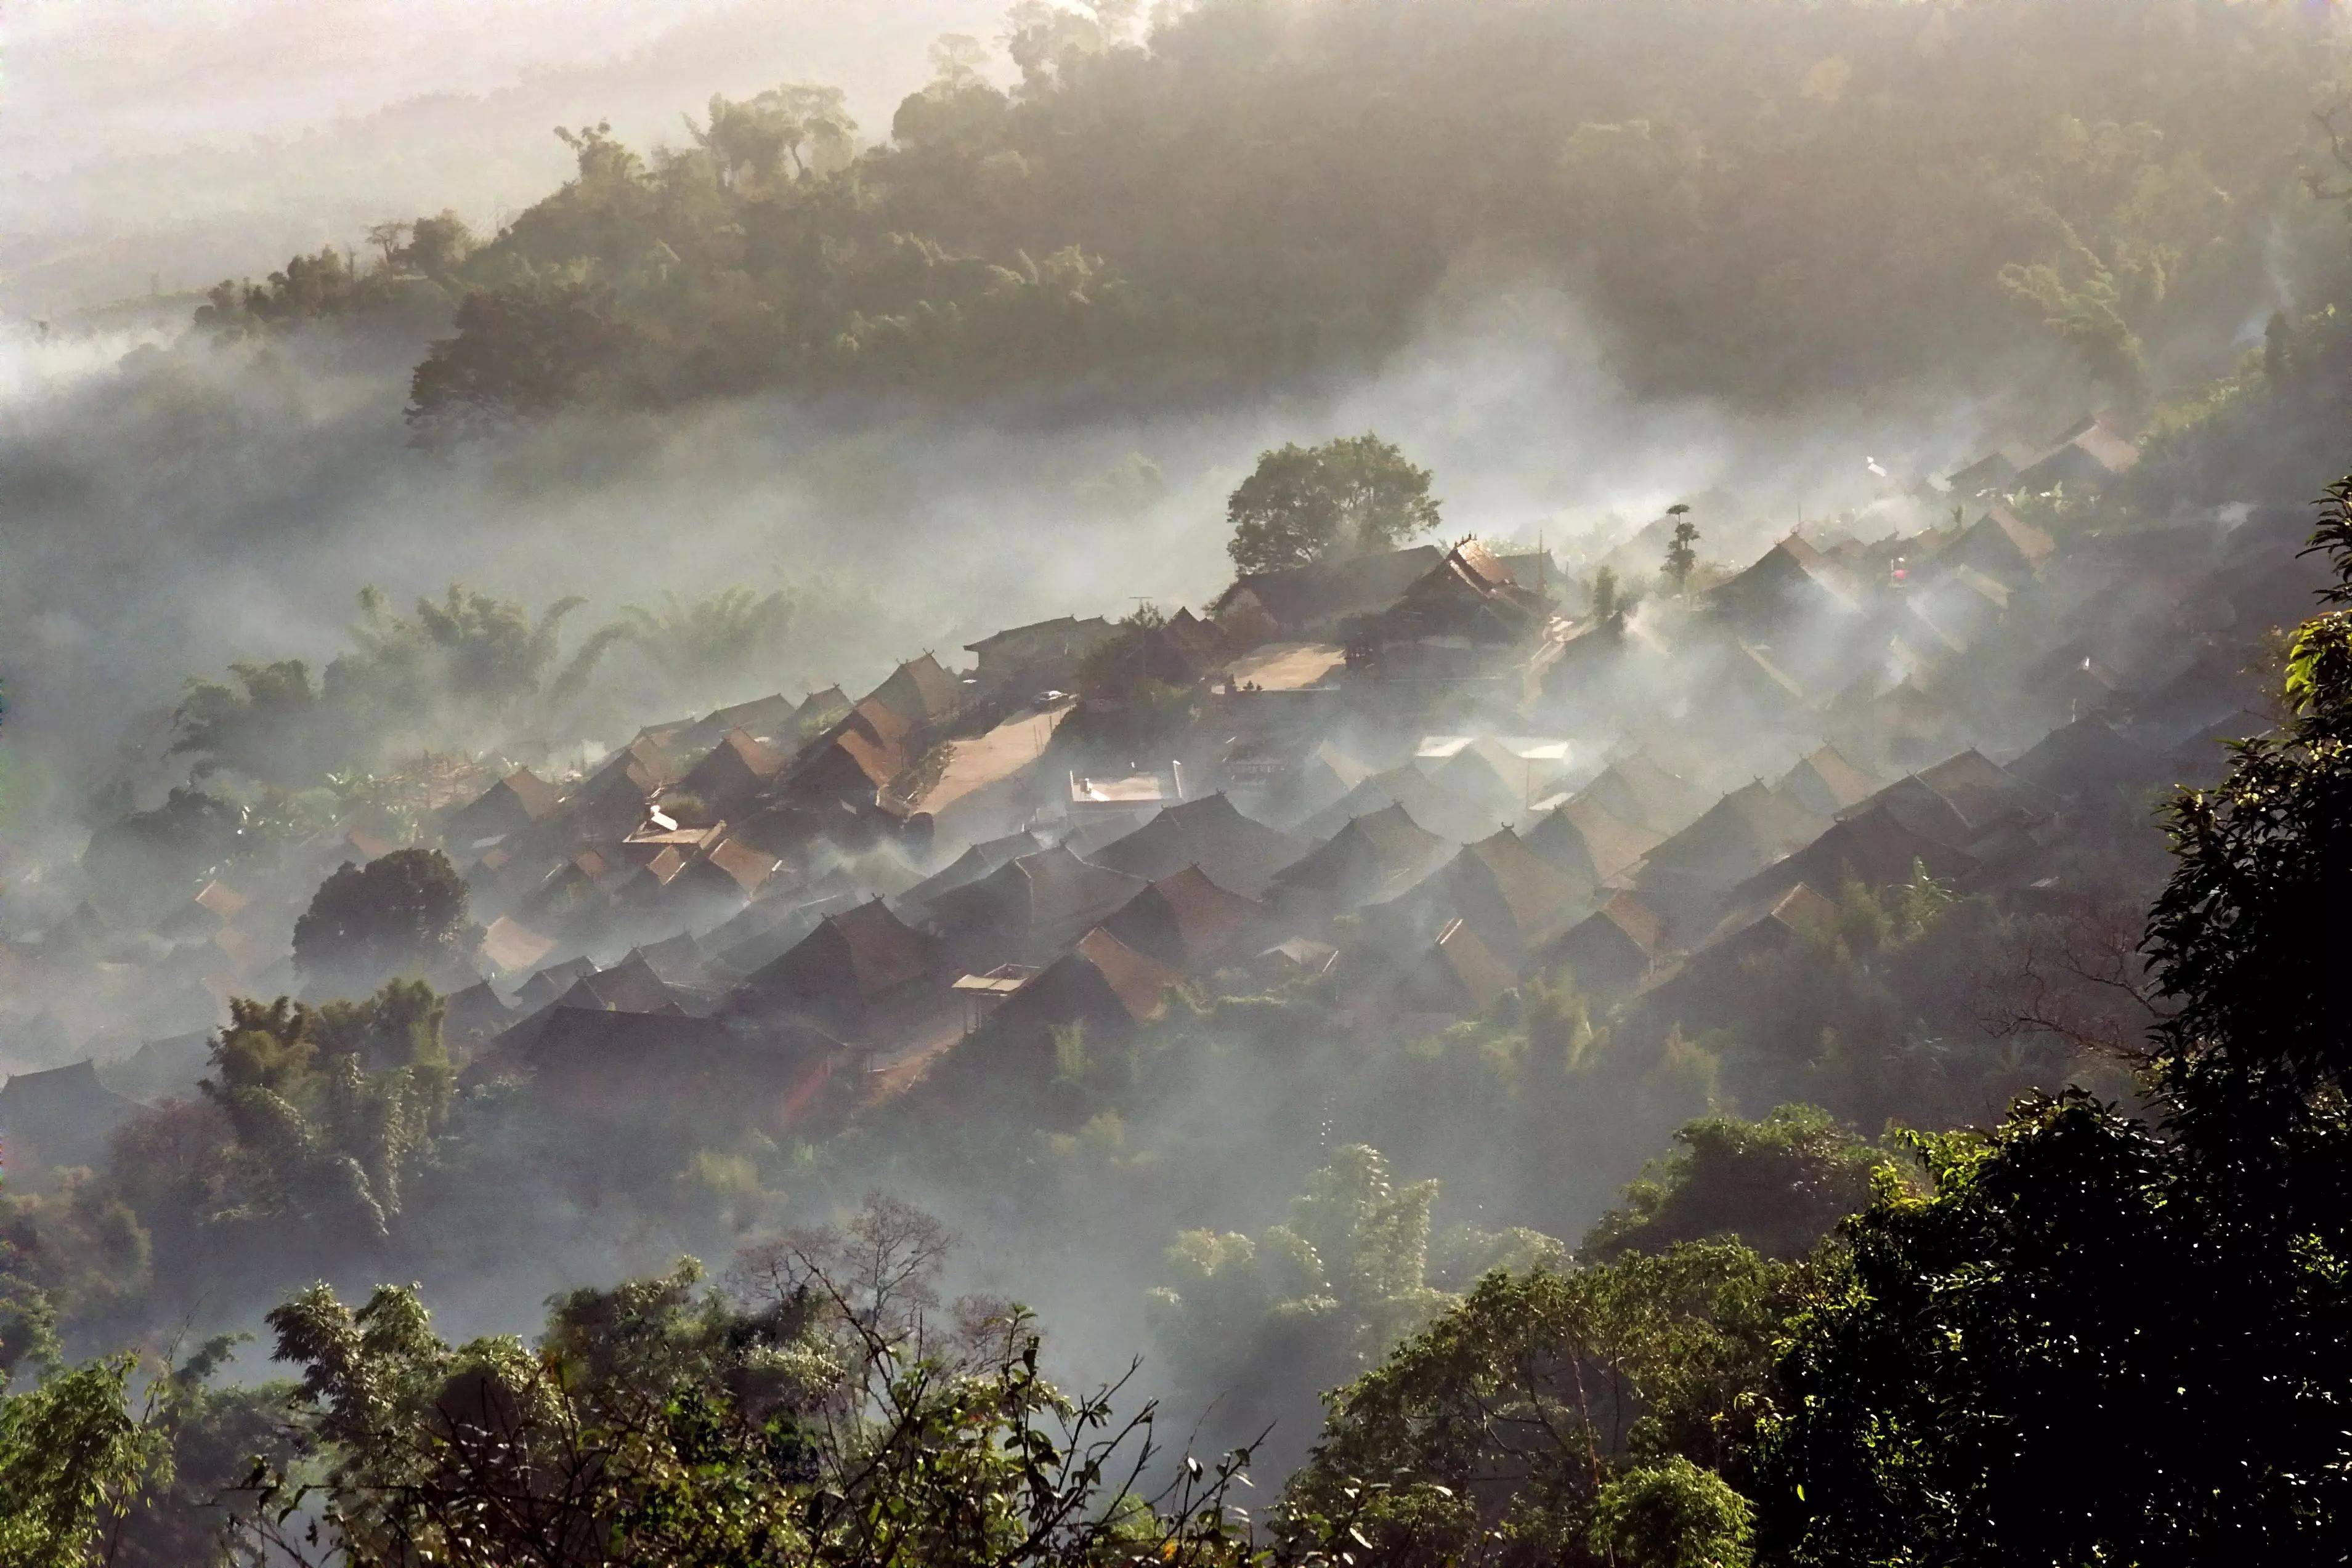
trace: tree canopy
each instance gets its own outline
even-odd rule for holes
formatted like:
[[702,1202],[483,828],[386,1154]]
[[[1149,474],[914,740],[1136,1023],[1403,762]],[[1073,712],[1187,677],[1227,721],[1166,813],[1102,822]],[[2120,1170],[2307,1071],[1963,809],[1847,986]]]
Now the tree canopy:
[[1227,549],[1237,569],[1245,574],[1306,565],[1337,556],[1387,549],[1439,525],[1441,503],[1430,495],[1432,473],[1409,462],[1396,445],[1369,433],[1306,448],[1292,443],[1262,454],[1255,469],[1228,497],[1227,518],[1234,534]]

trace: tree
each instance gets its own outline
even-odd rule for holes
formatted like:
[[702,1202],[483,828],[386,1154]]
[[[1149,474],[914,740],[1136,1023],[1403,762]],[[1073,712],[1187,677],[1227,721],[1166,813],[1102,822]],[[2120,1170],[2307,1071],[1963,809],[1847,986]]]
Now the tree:
[[362,1002],[331,1002],[315,1010],[283,996],[269,1003],[233,998],[230,1024],[221,1031],[211,1052],[215,1074],[199,1084],[206,1099],[221,1110],[231,1137],[206,1177],[220,1217],[251,1219],[285,1216],[342,1239],[381,1238],[402,1207],[404,1184],[426,1157],[448,1112],[453,1077],[442,1040],[442,1001],[421,981],[394,981]]
[[690,602],[667,592],[658,607],[625,606],[613,630],[675,682],[698,686],[721,685],[773,664],[795,622],[797,607],[791,597],[780,591],[764,595],[740,584]]
[[1668,515],[1676,519],[1664,558],[1664,571],[1677,593],[1686,593],[1689,580],[1697,562],[1696,545],[1700,536],[1696,526],[1688,520],[1687,515],[1691,509],[1685,503],[1668,507]]
[[1814,1106],[1783,1105],[1756,1123],[1717,1114],[1687,1124],[1675,1134],[1677,1148],[1628,1187],[1624,1203],[1601,1218],[1586,1238],[1580,1256],[1601,1260],[1631,1251],[1656,1251],[1681,1242],[1732,1237],[1777,1260],[1807,1256],[1844,1218],[1870,1202],[1874,1174],[1888,1166],[1887,1156]]
[[292,940],[296,967],[316,985],[348,985],[363,978],[366,990],[386,977],[433,973],[458,956],[458,941],[467,925],[469,894],[464,881],[443,852],[413,848],[394,851],[361,867],[347,862],[322,883],[304,914],[296,922]]
[[1370,433],[1305,449],[1294,444],[1263,453],[1255,469],[1230,496],[1226,517],[1234,532],[1227,549],[1238,570],[1245,573],[1304,565],[1339,555],[1388,549],[1439,525],[1441,502],[1429,495],[1433,474],[1410,463],[1396,446]]
[[[1845,1228],[1852,1259],[1795,1324],[1761,1465],[1768,1539],[1798,1563],[2320,1561],[2336,1552],[2352,1504],[2352,1126],[2335,908],[2352,866],[2352,612],[2338,608],[2303,627],[2288,659],[2284,733],[2244,742],[2220,788],[2180,792],[2168,810],[2176,865],[2148,919],[2145,950],[2170,1012],[2153,1026],[2141,1086],[2162,1120],[2153,1128],[2078,1092],[2025,1099],[1992,1134],[1914,1137],[1931,1190],[1913,1194],[1884,1180],[1876,1201]],[[2336,574],[2328,601],[2352,604],[2352,477],[2332,489],[2314,540]]]
[[724,1292],[704,1286],[698,1264],[555,1298],[536,1348],[505,1337],[452,1345],[439,1338],[415,1291],[385,1287],[354,1308],[319,1283],[269,1313],[276,1356],[299,1374],[289,1401],[305,1451],[260,1469],[257,1503],[236,1521],[244,1560],[288,1563],[435,1562],[467,1568],[661,1563],[693,1568],[756,1563],[986,1563],[1018,1568],[1144,1562],[1193,1568],[1237,1562],[1237,1523],[1223,1506],[1247,1455],[1210,1467],[1187,1458],[1156,1493],[1138,1483],[1159,1457],[1150,1408],[1122,1418],[1109,1389],[1073,1398],[1039,1375],[1040,1339],[1027,1314],[999,1303],[967,1301],[941,1312],[934,1293],[944,1241],[935,1223],[899,1206],[871,1202],[847,1230],[805,1232],[761,1248]]
[[1676,1563],[1683,1545],[1723,1547],[1740,1539],[1745,1504],[1717,1472],[1737,1466],[1771,1375],[1774,1338],[1804,1276],[1801,1266],[1770,1263],[1736,1243],[1704,1242],[1574,1270],[1496,1271],[1364,1376],[1329,1396],[1330,1416],[1312,1458],[1286,1487],[1278,1528],[1292,1549],[1362,1552],[1361,1562],[1434,1565],[1465,1562],[1582,1563],[1581,1543],[1598,1537],[1634,1562]]
[[988,49],[980,40],[969,35],[952,33],[940,35],[928,50],[935,85],[951,93],[981,82],[981,69],[988,60]]

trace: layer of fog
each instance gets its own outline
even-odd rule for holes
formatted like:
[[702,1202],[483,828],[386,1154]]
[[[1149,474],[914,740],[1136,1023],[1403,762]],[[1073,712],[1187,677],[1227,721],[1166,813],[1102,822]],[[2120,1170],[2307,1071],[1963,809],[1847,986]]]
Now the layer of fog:
[[[858,685],[927,647],[957,663],[961,643],[1027,618],[1206,601],[1226,577],[1223,497],[1266,445],[1374,429],[1435,470],[1449,536],[1470,532],[1592,553],[1678,499],[1698,501],[1704,554],[1738,561],[1804,517],[1885,504],[1907,475],[1939,471],[2011,422],[2053,415],[1959,406],[1923,391],[1916,404],[1794,409],[1774,420],[1735,420],[1702,403],[1638,404],[1622,395],[1571,299],[1534,284],[1477,279],[1433,301],[1413,343],[1371,376],[1246,404],[1149,418],[1051,414],[1015,403],[950,415],[904,405],[802,404],[780,396],[667,415],[584,415],[443,453],[409,447],[399,413],[412,343],[370,344],[323,332],[260,348],[214,348],[158,321],[145,334],[0,338],[0,501],[8,508],[0,664],[9,678],[10,720],[1,744],[84,786],[114,768],[112,748],[131,732],[150,747],[184,677],[244,660],[304,657],[316,668],[347,645],[355,591],[373,583],[400,603],[458,580],[539,608],[567,593],[589,598],[582,622],[662,595],[835,583],[868,591],[885,614],[827,667],[776,674]],[[1929,520],[1903,504],[1864,528]]]

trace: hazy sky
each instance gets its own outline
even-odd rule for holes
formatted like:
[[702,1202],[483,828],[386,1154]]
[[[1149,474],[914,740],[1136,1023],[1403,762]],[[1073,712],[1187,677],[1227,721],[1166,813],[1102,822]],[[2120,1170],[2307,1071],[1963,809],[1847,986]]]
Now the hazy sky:
[[883,132],[898,99],[926,78],[928,45],[943,31],[996,37],[1003,0],[6,0],[0,22],[0,309],[45,314],[143,291],[152,274],[169,291],[271,268],[296,246],[352,241],[370,221],[453,205],[480,223],[529,204],[563,175],[567,160],[551,128],[608,118],[632,140],[680,137],[678,116],[719,91],[740,95],[793,78],[839,84],[869,132]]

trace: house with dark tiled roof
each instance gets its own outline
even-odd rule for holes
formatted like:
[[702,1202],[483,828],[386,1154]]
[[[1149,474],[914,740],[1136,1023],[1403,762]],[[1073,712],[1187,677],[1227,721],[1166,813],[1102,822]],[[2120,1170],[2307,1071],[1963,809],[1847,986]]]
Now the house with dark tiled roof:
[[1403,971],[1391,998],[1391,1006],[1407,1014],[1455,1018],[1481,1013],[1518,984],[1517,965],[1495,949],[1467,919],[1456,919],[1444,927],[1428,947]]
[[2109,794],[2119,789],[2151,786],[2168,781],[2168,760],[2151,748],[2122,735],[2104,717],[2090,715],[2055,730],[2007,766],[2007,772],[2053,799],[2074,800]]
[[2004,586],[2015,588],[2032,580],[2056,553],[2055,542],[2047,532],[2021,519],[2006,504],[1995,504],[1981,514],[1939,558],[1939,564],[1947,570],[1967,567]]
[[876,806],[883,790],[918,758],[909,747],[918,726],[879,697],[879,694],[863,700],[789,767],[779,784],[782,792],[808,803],[844,803],[866,810]]
[[1833,926],[1837,915],[1833,904],[1801,882],[1762,904],[1738,907],[1679,962],[1659,971],[1641,988],[1641,999],[1651,1011],[1696,1030],[1717,1027],[1739,1016],[1754,1001],[1746,971],[1751,963],[1784,950],[1802,935]]
[[976,970],[1008,962],[1045,963],[1150,884],[1143,879],[1086,862],[1061,846],[1015,858],[985,876],[934,897],[928,905],[929,924],[950,944],[964,968]]
[[848,1040],[864,1040],[938,977],[945,958],[939,940],[902,923],[878,898],[826,917],[789,950],[753,974],[730,998],[727,1012],[742,1017],[804,1016],[819,1019]]
[[1052,1073],[1057,1066],[1062,1039],[1075,1039],[1081,1047],[1120,1039],[1165,1011],[1169,996],[1183,978],[1178,969],[1126,946],[1108,932],[1098,929],[1087,932],[1067,952],[1023,982],[992,1011],[977,1030],[954,1048],[941,1076],[1012,1073],[1024,1082]]
[[1642,752],[1633,752],[1616,759],[1580,791],[1575,799],[1594,803],[1620,820],[1663,837],[1677,832],[1697,818],[1708,806],[1702,791]]
[[1451,791],[1412,764],[1407,764],[1365,779],[1339,801],[1305,821],[1297,831],[1307,839],[1324,839],[1340,831],[1348,822],[1392,807],[1403,808],[1420,827],[1456,843],[1482,838],[1521,816],[1526,809],[1515,791],[1489,773],[1484,780],[1467,779],[1479,787]]
[[2140,460],[2140,451],[2108,415],[2094,413],[2078,420],[2050,448],[2023,465],[2015,478],[2018,489],[2043,494],[2063,486],[2069,490],[2095,489],[2131,471]]
[[1202,974],[1261,951],[1275,930],[1271,911],[1265,904],[1218,885],[1197,866],[1186,866],[1154,881],[1103,922],[1100,928],[1129,948],[1183,974]]
[[1070,688],[1087,654],[1117,634],[1117,629],[1100,616],[1082,620],[1066,615],[1001,631],[965,646],[975,658],[975,681],[982,690]]
[[755,1029],[678,1014],[563,1007],[551,1010],[537,1029],[499,1040],[466,1074],[471,1082],[504,1076],[521,1080],[532,1097],[572,1121],[633,1126],[740,1127],[774,1135],[799,1124],[823,1087],[851,1056],[844,1043],[804,1019],[772,1021]]
[[1710,916],[1717,903],[1738,884],[1811,842],[1829,825],[1827,821],[1775,794],[1758,781],[1729,793],[1685,830],[1664,841],[1645,858],[1634,883],[1644,903],[1665,916],[1672,926],[1684,930]]
[[1403,805],[1391,805],[1349,821],[1330,839],[1276,875],[1273,898],[1276,909],[1287,919],[1326,919],[1373,902],[1398,896],[1436,871],[1453,852],[1452,843],[1419,826]]
[[1236,649],[1329,628],[1347,617],[1382,611],[1396,601],[1412,584],[1437,567],[1444,556],[1434,546],[1420,546],[1401,550],[1348,555],[1303,566],[1240,576],[1210,607],[1209,615],[1229,645]]
[[443,1033],[446,1043],[461,1051],[499,1034],[517,1021],[517,1013],[499,996],[487,980],[451,994],[445,1001]]
[[1504,559],[1477,539],[1464,539],[1404,590],[1362,636],[1376,644],[1411,643],[1432,638],[1463,639],[1473,644],[1507,645],[1525,642],[1542,632],[1551,618],[1551,603],[1540,593],[1519,583]]
[[1167,808],[1140,826],[1085,857],[1101,866],[1153,881],[1195,865],[1219,886],[1254,899],[1271,885],[1276,873],[1312,848],[1312,841],[1269,828],[1239,811],[1223,793],[1214,793]]
[[1034,834],[1024,831],[971,844],[950,863],[908,888],[893,901],[903,910],[922,911],[939,895],[977,881],[1019,856],[1036,852],[1047,846]]
[[551,1004],[583,976],[593,973],[596,967],[593,961],[584,956],[578,956],[543,968],[532,974],[516,992],[511,1003],[519,1014],[527,1015]]
[[1946,484],[1951,495],[1965,498],[1979,498],[2013,493],[2020,488],[2018,479],[2021,473],[2041,456],[2043,450],[2025,442],[2012,442],[1995,449],[1948,476]]
[[1881,805],[1864,808],[1832,824],[1811,842],[1739,885],[1727,901],[1735,905],[1751,905],[1776,900],[1800,883],[1835,893],[1851,880],[1874,891],[1903,885],[1919,873],[1944,883],[1958,882],[1975,873],[1979,863],[1974,855],[1913,829],[1893,809]]
[[1566,873],[1584,899],[1598,898],[1602,889],[1631,873],[1642,859],[1664,840],[1664,836],[1620,818],[1589,795],[1581,795],[1549,811],[1521,835],[1528,849]]
[[1593,890],[1536,852],[1517,833],[1507,829],[1465,847],[1408,897],[1422,901],[1442,919],[1466,920],[1486,948],[1516,970],[1528,956],[1551,944],[1591,911]]
[[1608,1000],[1625,995],[1639,987],[1667,951],[1664,921],[1631,892],[1620,892],[1612,895],[1600,908],[1536,956],[1532,967],[1543,970],[1564,968],[1578,989],[1597,999]]
[[140,1111],[138,1103],[104,1087],[91,1061],[87,1060],[47,1070],[11,1073],[0,1087],[0,1141],[4,1141],[11,1172],[104,1164],[111,1134]]
[[457,852],[479,844],[524,829],[551,814],[562,801],[562,790],[542,779],[526,767],[509,773],[477,798],[451,814],[443,826],[443,837]]
[[1857,805],[1884,786],[1884,781],[1860,768],[1832,745],[1822,745],[1805,756],[1772,786],[1774,791],[1816,817],[1830,817]]
[[1706,591],[1703,601],[1709,614],[1748,639],[1769,644],[1784,633],[1854,621],[1863,613],[1862,591],[1847,574],[1808,541],[1793,532],[1780,539],[1748,568]]
[[677,791],[698,800],[711,817],[735,814],[758,798],[788,764],[788,756],[760,742],[746,729],[735,728],[723,735],[710,751],[678,780]]
[[960,681],[944,670],[931,654],[928,653],[903,664],[865,700],[867,704],[878,704],[898,716],[909,729],[936,727],[953,718],[964,704],[964,690]]

